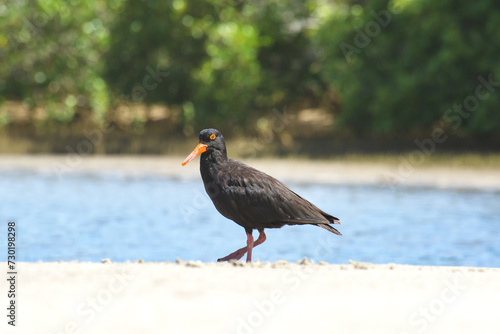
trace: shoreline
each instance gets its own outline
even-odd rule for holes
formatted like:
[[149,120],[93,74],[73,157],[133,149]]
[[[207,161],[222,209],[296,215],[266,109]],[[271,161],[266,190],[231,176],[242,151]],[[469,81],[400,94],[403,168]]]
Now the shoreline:
[[440,267],[364,263],[352,262],[346,265],[318,264],[303,260],[296,263],[281,261],[270,263],[205,263],[189,261],[168,262],[88,263],[65,262],[55,263],[19,263],[18,304],[18,329],[7,326],[4,320],[0,326],[2,333],[36,332],[53,333],[123,333],[152,332],[179,333],[275,333],[282,331],[289,333],[329,333],[333,332],[348,333],[446,333],[497,332],[500,328],[496,315],[500,302],[500,268]]
[[[285,182],[349,185],[363,185],[386,186],[392,189],[399,186],[410,187],[428,187],[442,189],[454,189],[500,191],[500,169],[463,167],[431,166],[413,167],[409,165],[372,162],[356,162],[337,160],[307,160],[286,158],[288,159],[240,159],[245,163],[265,172]],[[0,160],[0,171],[31,171],[47,175],[53,175],[60,179],[70,175],[89,174],[117,175],[131,177],[145,177],[149,176],[185,179],[194,179],[199,178],[199,163],[194,161],[184,167],[180,165],[185,157],[175,156],[96,156],[82,157],[75,155],[1,155]]]

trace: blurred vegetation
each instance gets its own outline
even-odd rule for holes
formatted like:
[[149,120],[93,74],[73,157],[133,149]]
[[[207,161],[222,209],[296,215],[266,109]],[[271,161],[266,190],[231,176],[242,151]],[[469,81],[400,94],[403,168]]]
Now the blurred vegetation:
[[[125,92],[132,92],[132,102],[141,102],[143,98],[149,103],[159,102],[180,106],[183,124],[188,127],[199,127],[208,124],[217,124],[220,128],[244,127],[257,117],[277,106],[301,101],[315,83],[314,75],[308,70],[313,61],[311,41],[308,37],[308,31],[300,26],[294,29],[293,24],[298,24],[310,17],[310,10],[300,1],[225,1],[215,0],[202,2],[174,0],[170,1],[125,2],[111,29],[110,50],[106,57],[106,69],[103,74],[115,95]],[[148,67],[162,72],[165,82],[158,82],[158,87],[143,89]]]
[[[111,127],[119,133],[153,137],[182,134],[193,135],[202,127],[217,127],[225,132],[257,132],[271,126],[272,110],[287,108],[293,116],[304,110],[320,110],[334,117],[326,136],[332,138],[399,139],[428,138],[436,126],[448,135],[482,145],[500,142],[500,84],[500,63],[497,58],[500,53],[500,3],[493,0],[466,2],[455,0],[374,0],[369,2],[349,0],[328,1],[324,0],[208,0],[203,2],[183,0],[106,1],[94,0],[7,0],[0,8],[0,125],[5,131],[43,134],[76,132],[81,136],[82,129]],[[476,89],[482,82],[478,77],[495,82],[478,93]],[[471,110],[453,111],[454,104],[465,104]]]
[[[353,1],[327,19],[317,34],[319,44],[324,46],[324,78],[339,94],[342,100],[338,126],[349,128],[357,133],[373,135],[385,134],[401,136],[405,133],[412,136],[426,134],[430,136],[433,126],[440,126],[461,136],[487,139],[498,135],[500,128],[500,63],[497,59],[500,49],[500,2],[492,0],[465,2],[458,0],[405,0],[389,2],[385,0],[372,0],[369,6],[362,7]],[[478,100],[476,88],[480,84],[479,75],[486,80],[490,77],[497,83],[492,92],[484,88],[480,91],[484,99]],[[465,104],[463,114],[451,111],[454,104]],[[346,52],[349,56],[349,66],[345,66]],[[345,50],[339,47],[344,42],[352,47],[344,45]]]
[[88,110],[101,117],[107,112],[109,98],[107,86],[101,75],[104,70],[103,58],[109,47],[109,31],[106,27],[114,18],[111,6],[99,1],[8,1],[0,6],[0,102],[15,101],[23,103],[8,114],[3,109],[1,113],[2,123],[8,123],[10,118],[19,118],[15,113],[27,107],[33,120],[47,121],[68,122],[75,118],[80,110]]

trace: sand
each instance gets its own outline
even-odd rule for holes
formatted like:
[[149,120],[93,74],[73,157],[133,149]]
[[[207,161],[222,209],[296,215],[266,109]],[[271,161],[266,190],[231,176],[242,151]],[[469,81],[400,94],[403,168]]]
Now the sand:
[[[500,191],[500,168],[481,168],[434,166],[420,166],[407,163],[396,164],[380,163],[362,163],[337,160],[332,161],[318,160],[320,161],[284,159],[252,159],[244,162],[273,176],[285,182],[297,182],[388,186],[392,188],[400,186],[482,190]],[[177,156],[94,156],[86,157],[75,154],[64,155],[0,155],[0,171],[19,170],[34,171],[51,175],[60,179],[76,173],[87,173],[116,174],[130,176],[151,176],[170,177],[182,179],[201,179],[199,173],[199,162],[196,160],[185,166],[180,166],[185,157]]]
[[[315,264],[307,261],[294,264],[285,262],[244,264],[187,262],[171,263],[19,263],[18,270],[17,327],[8,326],[6,317],[2,316],[1,333],[268,333],[500,333],[500,269],[483,268],[406,266],[389,264],[381,265],[354,263],[347,265]],[[5,280],[1,289],[4,296]],[[5,261],[0,266],[6,268]]]

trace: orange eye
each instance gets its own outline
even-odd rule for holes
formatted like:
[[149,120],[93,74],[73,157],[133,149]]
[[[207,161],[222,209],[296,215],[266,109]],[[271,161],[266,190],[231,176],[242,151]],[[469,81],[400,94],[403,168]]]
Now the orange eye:
[[211,134],[210,137],[211,140],[213,140],[217,137],[216,136],[215,134]]

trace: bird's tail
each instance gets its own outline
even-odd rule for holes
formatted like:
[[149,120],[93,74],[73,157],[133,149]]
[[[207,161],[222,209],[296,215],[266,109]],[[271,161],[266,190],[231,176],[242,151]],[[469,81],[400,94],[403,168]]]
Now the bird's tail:
[[338,218],[331,215],[323,211],[321,211],[321,213],[329,222],[329,224],[341,224],[340,220]]
[[[319,224],[317,225],[331,232],[340,236],[342,235],[339,231],[330,225],[326,224]],[[340,224],[340,222],[338,221],[334,223]]]

